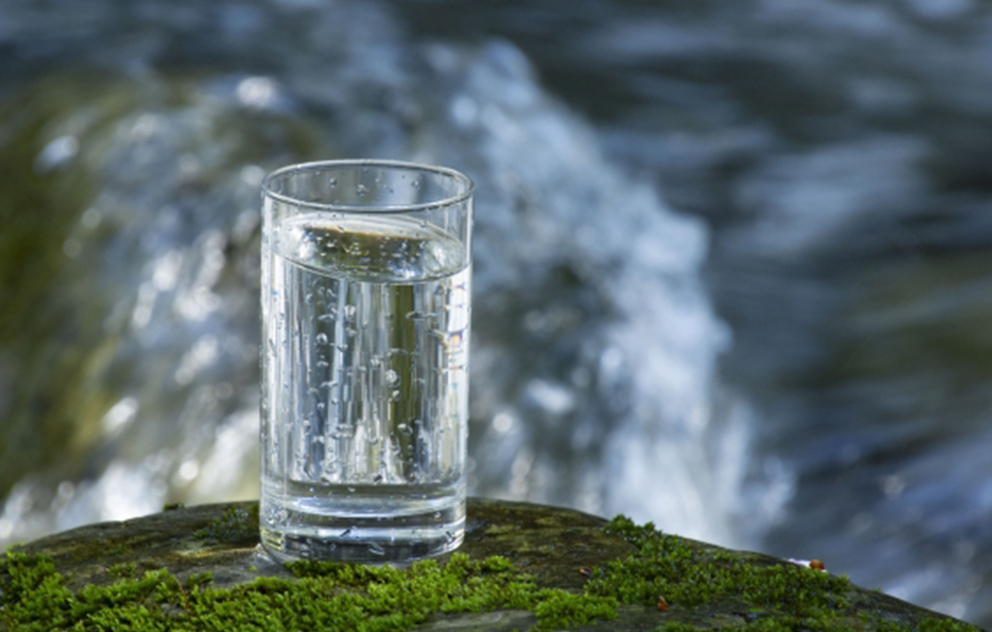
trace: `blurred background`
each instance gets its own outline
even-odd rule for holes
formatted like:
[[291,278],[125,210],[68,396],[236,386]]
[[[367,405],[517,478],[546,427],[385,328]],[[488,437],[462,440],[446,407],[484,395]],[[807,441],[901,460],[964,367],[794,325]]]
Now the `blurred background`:
[[168,502],[196,503],[257,497],[259,182],[267,170],[295,161],[360,155],[441,163],[466,171],[477,183],[470,493],[564,505],[606,516],[622,512],[673,533],[794,558],[819,558],[856,582],[987,627],[992,625],[992,71],[992,5],[978,0],[804,0],[530,1],[462,0],[0,0],[0,547],[82,524],[155,512]]

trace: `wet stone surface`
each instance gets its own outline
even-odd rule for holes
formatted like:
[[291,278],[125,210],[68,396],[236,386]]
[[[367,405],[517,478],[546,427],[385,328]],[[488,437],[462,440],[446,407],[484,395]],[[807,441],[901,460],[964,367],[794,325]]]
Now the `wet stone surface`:
[[[77,588],[87,584],[111,583],[117,579],[105,572],[108,565],[134,563],[137,572],[166,568],[181,578],[190,574],[211,572],[215,586],[226,587],[250,581],[259,576],[294,577],[289,571],[266,555],[258,545],[258,506],[254,501],[178,508],[131,520],[90,525],[47,537],[17,548],[25,554],[42,553],[52,558],[58,570],[70,579],[70,587]],[[471,498],[465,543],[457,550],[475,559],[504,554],[522,571],[533,575],[538,585],[580,591],[585,580],[576,569],[601,565],[634,551],[631,545],[604,532],[605,519],[570,510],[528,504]]]
[[[70,590],[79,595],[85,586],[109,586],[121,581],[123,568],[130,577],[141,577],[145,572],[166,569],[191,591],[203,573],[211,573],[210,589],[224,589],[250,583],[262,577],[297,581],[298,574],[271,560],[258,546],[258,506],[254,501],[170,509],[153,515],[127,521],[86,526],[15,547],[17,554],[48,556]],[[523,503],[472,498],[469,502],[466,541],[456,554],[477,561],[494,556],[506,557],[515,569],[532,577],[537,589],[557,589],[574,595],[589,593],[597,581],[624,582],[623,573],[616,574],[618,559],[633,566],[647,559],[658,567],[675,563],[678,556],[696,566],[732,566],[760,571],[783,569],[784,575],[811,592],[828,585],[814,571],[765,555],[731,550],[668,535],[650,559],[644,557],[643,530],[629,522],[626,530],[607,520],[572,510]],[[656,630],[675,625],[674,629],[746,629],[759,622],[762,630],[792,629],[791,604],[748,601],[753,587],[719,595],[708,601],[685,597],[669,584],[670,603],[620,603],[614,618],[592,618],[576,628],[587,630]],[[818,611],[826,629],[979,630],[874,591],[863,590],[839,578],[829,585],[837,604],[836,612]],[[437,612],[415,627],[419,630],[474,630],[491,632],[534,629],[566,629],[525,609],[503,609],[492,612]],[[0,593],[0,615],[16,612],[11,600],[10,569],[0,564],[0,589],[7,588],[7,594]],[[14,619],[0,616],[0,630],[17,629]],[[453,559],[451,554],[439,559],[442,567]],[[798,589],[784,595],[799,595]],[[824,603],[808,599],[802,603]]]

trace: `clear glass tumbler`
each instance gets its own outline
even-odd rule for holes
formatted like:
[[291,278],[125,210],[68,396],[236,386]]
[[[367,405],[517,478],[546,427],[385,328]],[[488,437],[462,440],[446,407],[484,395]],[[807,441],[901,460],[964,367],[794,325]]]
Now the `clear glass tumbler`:
[[290,166],[268,174],[263,183],[262,257],[261,542],[276,559],[330,559],[346,561],[397,562],[440,554],[458,547],[464,536],[471,264],[472,181],[451,169],[395,161],[355,160],[319,162]]

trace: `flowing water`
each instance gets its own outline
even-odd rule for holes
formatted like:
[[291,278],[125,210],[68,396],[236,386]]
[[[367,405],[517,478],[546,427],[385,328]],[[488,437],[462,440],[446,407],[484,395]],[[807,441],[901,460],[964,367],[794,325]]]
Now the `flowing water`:
[[200,502],[258,496],[258,184],[266,170],[299,160],[361,155],[448,164],[477,181],[468,487],[471,493],[558,503],[606,515],[622,511],[677,533],[792,557],[819,558],[856,581],[987,626],[992,625],[992,502],[990,410],[992,291],[992,8],[974,0],[774,0],[641,2],[512,2],[285,0],[215,3],[88,0],[81,2],[6,2],[0,10],[0,306],[0,543],[22,540],[86,522],[150,513],[169,501]]

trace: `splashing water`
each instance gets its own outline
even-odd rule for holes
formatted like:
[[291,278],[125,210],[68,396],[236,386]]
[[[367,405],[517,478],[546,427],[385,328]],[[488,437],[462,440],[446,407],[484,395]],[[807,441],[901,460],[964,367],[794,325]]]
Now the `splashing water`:
[[[55,529],[155,510],[163,503],[254,497],[256,490],[258,185],[266,170],[300,160],[365,155],[449,164],[469,172],[479,185],[470,462],[474,493],[561,503],[605,514],[620,510],[681,533],[792,557],[819,557],[857,582],[989,627],[992,616],[988,460],[990,190],[992,9],[973,0],[808,1],[801,6],[777,0],[648,4],[593,0],[562,7],[552,0],[460,3],[455,0],[212,2],[136,0],[126,12],[109,0],[6,3],[1,24],[0,101],[0,172],[21,187],[0,186],[0,543],[31,538]],[[708,221],[672,214],[646,178],[674,205]],[[715,318],[707,291],[734,333]]]
[[[148,513],[173,500],[191,503],[255,496],[257,483],[257,185],[265,170],[291,161],[348,154],[393,157],[459,166],[478,182],[471,452],[473,493],[565,504],[605,515],[623,511],[680,533],[733,545],[752,540],[777,513],[788,495],[788,476],[764,474],[751,457],[749,408],[714,381],[714,360],[729,341],[728,331],[714,316],[698,276],[708,237],[700,222],[669,212],[650,187],[624,174],[601,155],[591,128],[540,88],[526,59],[510,44],[493,42],[470,48],[408,40],[379,6],[337,2],[333,15],[300,5],[262,5],[221,20],[227,40],[221,51],[210,46],[214,27],[193,19],[166,27],[189,41],[188,58],[178,60],[151,33],[162,24],[130,23],[138,38],[109,42],[116,51],[108,78],[53,115],[37,138],[36,176],[90,181],[94,197],[64,210],[63,254],[43,307],[73,331],[57,341],[36,340],[34,354],[49,357],[69,349],[75,360],[59,374],[66,388],[54,390],[39,371],[18,374],[0,357],[4,414],[13,430],[5,437],[8,452],[19,442],[41,440],[27,430],[43,397],[61,402],[46,423],[66,438],[43,448],[60,457],[19,462],[0,514],[0,543],[21,540],[80,524]],[[145,73],[119,79],[119,70],[216,62],[218,57],[250,72],[190,75]],[[260,42],[272,55],[253,50],[256,32],[267,19],[293,25],[312,46],[303,51],[285,38]],[[92,32],[112,31],[123,18],[94,1]],[[6,38],[23,46],[35,14],[24,6]],[[35,85],[27,98],[56,99],[48,86]],[[89,64],[105,64],[104,53],[81,54]],[[73,41],[55,37],[53,49],[73,49]]]

